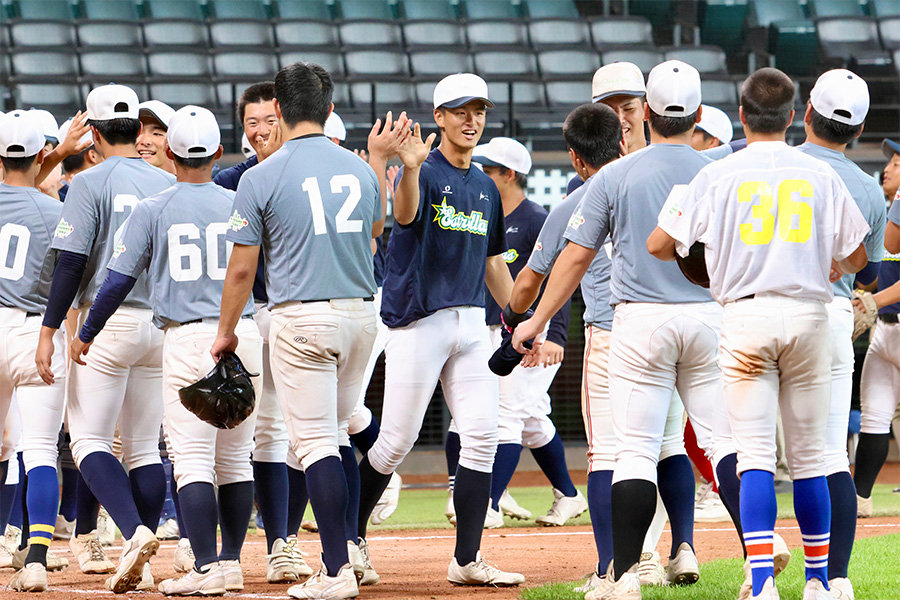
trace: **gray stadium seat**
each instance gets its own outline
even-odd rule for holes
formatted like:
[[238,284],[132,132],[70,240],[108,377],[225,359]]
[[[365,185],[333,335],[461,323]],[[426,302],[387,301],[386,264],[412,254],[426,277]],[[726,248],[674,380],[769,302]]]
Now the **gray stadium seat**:
[[474,52],[474,64],[476,72],[485,77],[531,78],[537,76],[537,67],[534,54],[529,51],[497,50]]
[[136,0],[82,0],[82,4],[85,18],[91,20],[124,21],[136,21],[140,19],[140,14]]
[[559,18],[576,20],[580,17],[577,6],[573,0],[555,0],[551,1],[543,0],[524,0],[524,4],[527,10],[528,16],[532,19]]
[[632,44],[653,45],[652,28],[650,21],[643,17],[605,17],[591,22],[591,32],[595,47],[602,50],[610,46],[615,46],[625,44]]
[[663,61],[663,57],[661,53],[655,50],[650,50],[643,47],[622,47],[616,49],[605,51],[601,54],[601,60],[603,65],[609,64],[615,62],[630,62],[636,65],[646,74],[655,66]]
[[67,0],[48,0],[45,2],[21,1],[11,7],[18,16],[10,20],[10,36],[12,45],[19,47],[46,46],[63,46],[70,47],[75,45],[75,36],[73,24],[74,18],[73,8]]
[[144,0],[144,9],[147,17],[155,20],[162,19],[173,19],[191,21],[203,21],[205,17],[200,0]]
[[297,62],[308,62],[320,65],[327,70],[333,79],[341,79],[345,75],[342,55],[338,53],[326,51],[282,51],[279,55],[279,67],[281,68]]
[[332,101],[337,109],[347,108],[351,106],[351,101],[349,88],[349,84],[342,82],[335,82]]
[[409,20],[449,21],[454,20],[458,17],[450,0],[402,0],[400,5],[402,8],[402,16]]
[[82,51],[80,55],[81,69],[86,80],[97,82],[108,82],[112,80],[125,82],[130,81],[143,81],[146,74],[146,66],[143,54],[138,51],[108,50],[100,50],[93,49]]
[[83,0],[84,16],[77,26],[78,38],[81,46],[85,47],[100,46],[113,46],[129,48],[143,47],[143,41],[138,8],[134,0]]
[[218,105],[216,91],[213,85],[200,83],[159,83],[150,85],[149,94],[150,98],[161,101],[173,107],[179,107],[191,104],[212,108]]
[[827,57],[848,60],[852,59],[859,63],[882,63],[887,64],[890,60],[888,53],[884,52],[879,41],[876,22],[867,17],[855,18],[851,17],[839,16],[816,20],[816,26],[821,47]]
[[579,20],[561,19],[541,19],[529,21],[528,30],[532,45],[537,49],[544,47],[573,46],[583,45],[588,47],[591,41],[589,28],[587,24]]
[[368,19],[383,20],[390,20],[395,18],[391,8],[391,3],[387,0],[344,0],[340,5],[342,18],[348,20],[364,20]]
[[527,31],[523,22],[510,20],[480,20],[468,22],[465,27],[469,44],[473,47],[515,46],[528,47]]
[[739,93],[734,82],[729,79],[714,79],[703,77],[701,81],[701,91],[702,103],[714,106],[723,110],[733,109],[739,104]]
[[869,3],[871,14],[877,18],[892,17],[900,17],[900,3],[895,0],[870,0]]
[[383,48],[399,49],[402,45],[402,35],[399,23],[391,21],[363,20],[343,21],[339,26],[339,31],[342,43],[345,47],[362,46],[379,46]]
[[818,62],[818,52],[816,30],[814,25],[805,15],[798,2],[779,0],[751,0],[747,21],[748,26],[747,43],[749,47],[774,55],[776,66],[789,73],[802,75],[811,74],[813,65]]
[[446,50],[442,51],[423,51],[410,53],[412,72],[415,77],[426,76],[434,77],[457,72],[472,72],[472,58],[466,53],[461,51]]
[[465,35],[461,26],[456,21],[439,21],[417,20],[406,22],[402,25],[405,39],[408,47],[441,46],[465,47]]
[[145,0],[144,8],[147,14],[147,18],[144,23],[145,44],[149,47],[172,46],[209,47],[209,37],[201,4],[195,0]]
[[560,76],[570,79],[577,75],[584,76],[587,81],[600,66],[600,59],[597,53],[589,50],[559,49],[560,50],[538,51],[537,56],[538,65],[542,74],[545,78],[549,77]]
[[465,7],[466,17],[469,19],[516,19],[520,16],[515,7],[510,0],[465,0]]
[[58,82],[62,80],[74,80],[79,74],[78,70],[77,57],[74,53],[53,51],[23,51],[11,53],[12,78],[16,80],[44,80],[48,82]]
[[178,79],[195,80],[199,78],[208,78],[212,75],[209,56],[204,52],[168,51],[153,51],[148,54],[149,71],[152,77],[164,79]]
[[366,77],[370,76],[391,77],[409,77],[409,72],[406,54],[402,52],[392,51],[386,51],[369,49],[357,51],[349,51],[345,53],[345,59],[348,77]]
[[823,18],[841,16],[856,17],[860,17],[864,16],[859,0],[809,0],[808,5],[811,18]]
[[888,50],[893,50],[900,49],[900,16],[894,17],[886,17],[878,20],[878,27],[880,34],[883,47]]
[[573,106],[583,104],[590,101],[591,93],[591,85],[590,80],[578,80],[576,81],[560,81],[548,82],[546,85],[548,102],[551,107],[568,106]]
[[332,18],[328,3],[324,0],[277,0],[273,5],[276,14],[280,19],[295,20],[307,20],[328,21]]
[[[538,82],[513,82],[512,87],[512,102],[517,107],[533,108],[546,106],[546,99],[543,84]],[[509,84],[504,82],[490,82],[488,85],[489,97],[497,108],[508,106],[510,102]],[[588,99],[590,92],[590,85],[588,81],[587,88]]]
[[28,0],[19,0],[15,5],[14,11],[21,19],[26,20],[65,21],[72,20],[75,16],[72,3],[68,0],[42,0],[38,1]]
[[15,89],[17,98],[21,106],[26,108],[33,107],[44,108],[55,113],[59,112],[68,116],[73,115],[79,108],[83,107],[83,100],[77,85],[30,83],[19,83]]
[[212,0],[208,3],[211,9],[210,30],[210,36],[214,46],[247,46],[270,47],[274,44],[273,31],[263,3],[252,0]]
[[331,23],[319,21],[285,20],[277,20],[275,24],[275,33],[279,47],[339,47],[339,39],[337,27]]
[[239,51],[219,52],[213,55],[213,63],[216,75],[222,80],[248,80],[252,81],[271,80],[279,69],[277,60],[274,54],[269,52],[255,52],[243,50]]
[[727,74],[726,57],[725,53],[721,48],[714,46],[680,46],[674,47],[659,48],[663,53],[665,60],[679,60],[688,64],[694,67],[702,74]]
[[[409,110],[416,106],[416,96],[413,84],[401,82],[375,82],[375,97],[374,104],[379,107],[379,113],[391,109],[396,116],[401,110]],[[358,108],[372,105],[372,83],[368,82],[350,83],[350,89],[353,105]]]

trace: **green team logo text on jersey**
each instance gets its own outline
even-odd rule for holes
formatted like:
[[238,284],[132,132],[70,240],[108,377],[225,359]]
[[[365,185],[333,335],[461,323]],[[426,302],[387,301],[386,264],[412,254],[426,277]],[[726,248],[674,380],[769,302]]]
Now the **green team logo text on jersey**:
[[568,226],[576,230],[583,224],[584,224],[585,220],[581,214],[580,211],[576,211],[571,217],[568,223]]
[[508,264],[515,262],[518,258],[519,254],[516,249],[511,248],[502,254],[501,255],[504,261]]
[[461,212],[457,213],[456,209],[452,205],[448,205],[444,196],[440,205],[432,205],[437,213],[433,221],[438,223],[439,227],[446,230],[461,231],[473,234],[486,236],[488,231],[489,222],[483,219],[483,213],[474,211],[469,216]]
[[235,210],[233,214],[230,218],[228,224],[230,229],[234,231],[238,231],[244,227],[248,225],[248,221],[245,219]]
[[55,231],[54,236],[62,239],[68,236],[74,231],[74,227],[68,223],[63,219],[61,219]]
[[123,241],[119,241],[116,245],[112,256],[116,258],[126,251],[126,247]]

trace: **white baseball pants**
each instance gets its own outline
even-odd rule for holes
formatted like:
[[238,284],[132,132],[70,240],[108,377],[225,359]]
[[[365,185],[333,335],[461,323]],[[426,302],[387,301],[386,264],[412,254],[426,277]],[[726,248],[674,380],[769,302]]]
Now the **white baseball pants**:
[[826,304],[829,322],[831,357],[831,399],[826,428],[825,449],[825,461],[826,475],[842,472],[849,472],[849,462],[847,441],[855,356],[852,339],[854,320],[852,304],[849,298],[835,297],[833,301]]
[[873,331],[862,370],[860,387],[862,416],[861,432],[871,434],[881,434],[890,433],[891,423],[900,399],[900,324],[888,323],[878,320]]
[[289,439],[280,404],[279,404],[271,371],[270,352],[268,340],[271,320],[271,315],[265,304],[256,304],[257,313],[253,316],[263,341],[262,358],[262,391],[260,395],[254,435],[253,460],[270,463],[285,463],[288,457]]
[[376,318],[377,333],[374,344],[363,374],[363,383],[361,387],[359,399],[348,424],[349,434],[354,435],[366,429],[371,423],[373,416],[370,409],[365,404],[366,392],[379,357],[385,349],[388,328],[380,318],[380,313],[382,297],[382,288],[378,287],[373,302]]
[[347,430],[349,418],[358,401],[363,374],[376,334],[375,314],[373,304],[360,299],[339,299],[321,302],[283,304],[273,309],[270,336],[270,362],[277,394],[290,438],[292,448],[304,470],[317,461],[330,456],[340,457],[339,446],[350,445]]
[[755,298],[726,304],[722,327],[721,360],[725,398],[738,459],[738,473],[755,469],[775,473],[776,457],[775,433],[777,412],[780,407],[785,435],[785,449],[792,478],[799,479],[825,476],[825,436],[830,406],[832,353],[829,346],[830,332],[828,312],[823,302],[774,294],[757,294]]
[[386,344],[386,370],[385,395],[380,434],[367,456],[374,469],[383,474],[391,474],[411,450],[418,436],[426,410],[438,381],[442,384],[443,394],[460,435],[461,448],[459,466],[490,474],[498,440],[498,414],[499,392],[498,378],[487,366],[492,350],[483,307],[456,307],[442,310],[402,327],[389,329]]

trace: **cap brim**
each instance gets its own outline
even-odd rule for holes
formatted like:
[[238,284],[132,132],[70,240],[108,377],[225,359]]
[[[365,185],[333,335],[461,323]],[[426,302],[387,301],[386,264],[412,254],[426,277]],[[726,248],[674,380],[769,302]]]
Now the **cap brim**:
[[895,154],[900,154],[900,143],[898,143],[888,139],[884,139],[882,146],[882,151],[886,158],[892,159]]
[[487,108],[495,108],[492,102],[486,98],[474,96],[468,96],[460,98],[451,101],[445,102],[437,108],[457,108],[475,100],[482,100]]
[[592,99],[593,103],[600,102],[610,97],[619,96],[624,96],[641,97],[645,96],[645,91],[627,90],[617,90],[602,94],[598,96],[594,96]]
[[163,121],[153,110],[146,108],[140,108],[138,112],[138,116],[139,120],[143,120],[148,118],[154,120],[161,126],[166,129],[168,129],[168,127]]

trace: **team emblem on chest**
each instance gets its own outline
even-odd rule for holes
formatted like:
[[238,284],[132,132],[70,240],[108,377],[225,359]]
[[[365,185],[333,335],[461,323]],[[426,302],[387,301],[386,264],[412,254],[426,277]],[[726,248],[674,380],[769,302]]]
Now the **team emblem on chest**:
[[439,227],[446,230],[460,231],[477,235],[487,235],[489,223],[483,218],[483,212],[473,211],[469,216],[462,212],[457,212],[454,206],[447,204],[446,196],[444,196],[440,205],[431,204],[437,213],[432,222],[437,222]]

